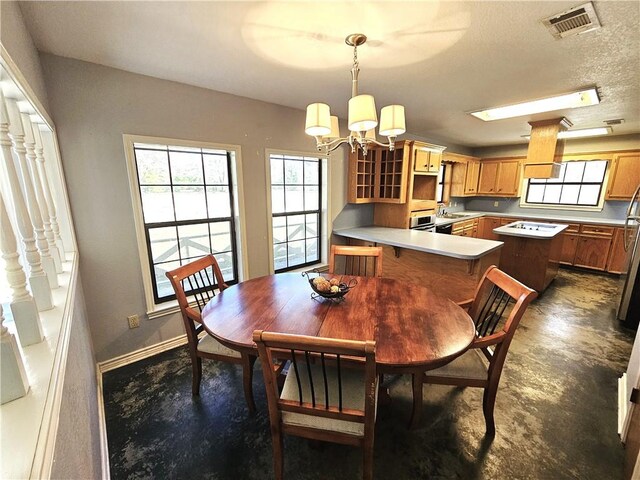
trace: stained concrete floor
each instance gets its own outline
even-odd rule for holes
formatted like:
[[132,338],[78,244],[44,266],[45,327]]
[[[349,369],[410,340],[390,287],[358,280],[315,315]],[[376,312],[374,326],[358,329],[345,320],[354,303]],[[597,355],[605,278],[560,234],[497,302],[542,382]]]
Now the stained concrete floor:
[[[626,369],[634,333],[620,328],[614,317],[617,278],[563,269],[550,288],[530,306],[517,331],[506,362],[497,399],[495,419],[497,434],[493,442],[485,439],[480,390],[425,385],[422,426],[411,431],[406,428],[411,408],[411,386],[408,376],[390,379],[391,405],[380,408],[376,425],[374,472],[377,479],[515,478],[520,479],[622,479],[624,451],[617,434],[617,379]],[[205,363],[200,399],[190,396],[191,368],[186,348],[179,348],[104,374],[103,381],[111,473],[113,479],[161,478],[254,479],[273,478],[271,444],[264,386],[260,370],[256,369],[254,388],[258,412],[251,417],[246,410],[239,367],[210,361]],[[327,444],[320,449],[302,438],[288,437],[285,441],[285,477],[291,479],[360,479],[361,452],[358,448]]]

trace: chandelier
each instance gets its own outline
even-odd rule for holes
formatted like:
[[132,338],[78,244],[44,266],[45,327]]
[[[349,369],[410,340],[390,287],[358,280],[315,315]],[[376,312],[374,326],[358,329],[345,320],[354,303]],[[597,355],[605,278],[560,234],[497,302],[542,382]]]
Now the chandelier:
[[318,151],[328,154],[347,142],[351,147],[351,152],[355,153],[358,146],[362,151],[365,157],[369,148],[374,145],[386,147],[393,151],[396,137],[406,132],[404,107],[400,105],[390,105],[382,108],[380,117],[379,134],[388,138],[388,144],[377,141],[375,134],[375,129],[378,125],[378,120],[374,97],[370,95],[358,93],[358,84],[359,64],[357,56],[357,47],[363,45],[368,38],[362,34],[351,34],[345,38],[345,43],[354,48],[352,72],[352,96],[348,103],[348,126],[350,131],[349,136],[344,138],[340,138],[338,116],[331,116],[329,105],[322,103],[315,103],[308,105],[306,112],[305,132],[309,135],[315,137]]

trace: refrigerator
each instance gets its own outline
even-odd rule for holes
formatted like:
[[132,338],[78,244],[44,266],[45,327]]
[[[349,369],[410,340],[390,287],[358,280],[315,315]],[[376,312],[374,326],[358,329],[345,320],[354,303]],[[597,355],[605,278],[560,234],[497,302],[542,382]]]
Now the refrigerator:
[[639,274],[640,264],[640,184],[634,194],[628,206],[626,214],[624,230],[624,248],[627,253],[627,273],[620,278],[623,283],[621,291],[621,295],[617,312],[617,318],[622,322],[625,327],[636,329],[640,321],[640,278]]

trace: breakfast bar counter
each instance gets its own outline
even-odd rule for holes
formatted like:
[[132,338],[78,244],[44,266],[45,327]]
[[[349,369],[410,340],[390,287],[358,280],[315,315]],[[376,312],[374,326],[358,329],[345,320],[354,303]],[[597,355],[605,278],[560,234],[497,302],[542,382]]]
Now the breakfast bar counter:
[[499,265],[503,242],[428,232],[416,230],[369,226],[336,230],[334,234],[346,238],[350,245],[374,245],[383,247],[383,276],[424,285],[439,295],[447,297],[457,302],[472,298],[479,280],[490,265]]

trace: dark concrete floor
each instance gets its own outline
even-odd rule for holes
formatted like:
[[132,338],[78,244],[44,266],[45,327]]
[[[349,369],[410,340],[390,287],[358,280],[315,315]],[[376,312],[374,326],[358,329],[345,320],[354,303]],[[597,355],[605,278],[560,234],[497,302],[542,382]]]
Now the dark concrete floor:
[[[610,276],[563,270],[547,292],[530,306],[513,340],[503,374],[496,404],[496,437],[492,442],[485,440],[480,389],[424,386],[424,412],[421,426],[413,431],[406,428],[411,408],[411,388],[408,376],[390,380],[391,405],[380,408],[376,425],[374,477],[393,480],[426,478],[611,479],[622,478],[624,451],[617,434],[617,379],[626,369],[634,334],[620,328],[614,318],[616,279]],[[253,383],[258,412],[251,417],[246,410],[239,367],[208,361],[205,365],[200,398],[191,398],[191,368],[186,348],[179,348],[104,374],[103,380],[112,479],[163,478],[252,479],[272,478],[272,452],[263,381],[258,366]],[[360,449],[328,444],[319,450],[304,439],[289,437],[285,441],[285,476],[290,479],[354,479],[360,477]]]

